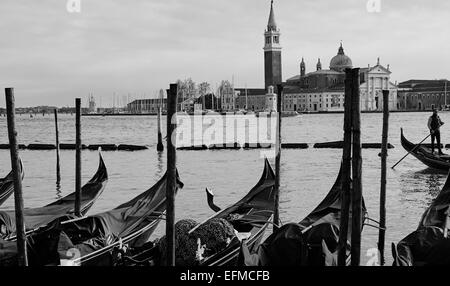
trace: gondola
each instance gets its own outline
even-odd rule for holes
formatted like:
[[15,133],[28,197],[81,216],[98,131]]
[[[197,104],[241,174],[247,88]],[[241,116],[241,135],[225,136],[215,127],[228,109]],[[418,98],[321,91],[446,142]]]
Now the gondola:
[[[191,232],[205,224],[210,220],[220,218],[227,220],[238,234],[246,234],[249,247],[256,247],[260,242],[268,226],[272,224],[271,220],[274,212],[276,192],[275,189],[275,175],[267,159],[266,159],[263,173],[259,181],[249,192],[249,193],[236,203],[222,210],[218,206],[211,207],[216,213],[206,221],[198,225],[189,231]],[[240,240],[236,236],[223,250],[205,257],[199,262],[198,266],[234,266],[236,265],[240,247]],[[158,265],[154,258],[158,255],[158,251],[157,246],[149,244],[149,246],[138,249],[124,257],[125,265]],[[211,198],[210,196],[207,203],[211,206]]]
[[[75,194],[74,192],[54,202],[43,207],[35,208],[28,208],[24,209],[24,220],[27,234],[33,233],[38,229],[45,226],[54,220],[59,217],[70,216],[74,214]],[[85,215],[103,191],[107,183],[108,179],[107,170],[102,157],[99,153],[99,165],[95,175],[81,188],[81,199],[80,210],[82,215]],[[16,225],[15,220],[15,210],[9,210],[7,211],[0,211],[0,225],[2,232],[0,237],[6,240],[15,240]]]
[[[242,244],[239,260],[239,266],[333,266],[337,264],[337,251],[339,239],[340,219],[342,204],[341,200],[342,190],[342,164],[336,180],[330,191],[324,199],[311,213],[298,223],[289,223],[284,225],[272,234],[253,252],[247,246],[245,240]],[[351,224],[349,224],[347,250],[347,264],[350,260],[349,251],[351,243]],[[366,214],[366,208],[363,200],[362,220],[363,225]]]
[[[166,208],[166,190],[167,172],[154,186],[127,202],[122,204],[111,210],[82,218],[76,218],[72,220],[64,221],[57,220],[44,230],[38,232],[29,239],[29,256],[32,265],[57,265],[64,264],[87,266],[114,266],[115,253],[125,245],[131,247],[143,245],[148,239],[164,216]],[[177,189],[183,187],[183,183],[179,179],[177,174]],[[72,254],[78,255],[74,258]]]
[[420,161],[426,165],[431,168],[448,171],[450,168],[450,155],[439,155],[431,153],[431,148],[423,145],[417,145],[411,142],[406,139],[403,133],[403,129],[401,129],[401,143],[404,149],[415,157]]
[[442,264],[450,265],[450,240],[448,230],[450,226],[450,172],[440,193],[423,214],[417,229],[399,242],[396,246],[392,243],[392,249],[394,261],[393,266],[418,266]]
[[[11,171],[8,175],[1,179],[0,180],[0,206],[10,197],[14,190],[14,183],[13,172]],[[24,178],[24,174],[22,162],[20,159],[20,168],[22,180]]]

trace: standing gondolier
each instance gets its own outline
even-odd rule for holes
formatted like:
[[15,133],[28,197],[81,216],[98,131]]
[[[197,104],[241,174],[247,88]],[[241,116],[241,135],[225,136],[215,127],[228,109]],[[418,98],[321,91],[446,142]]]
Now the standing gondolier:
[[428,128],[430,129],[431,137],[431,152],[434,153],[434,146],[435,138],[437,142],[438,152],[439,155],[443,155],[441,148],[440,131],[440,127],[445,123],[441,121],[441,120],[436,109],[434,107],[433,112],[433,114],[429,117],[428,124]]

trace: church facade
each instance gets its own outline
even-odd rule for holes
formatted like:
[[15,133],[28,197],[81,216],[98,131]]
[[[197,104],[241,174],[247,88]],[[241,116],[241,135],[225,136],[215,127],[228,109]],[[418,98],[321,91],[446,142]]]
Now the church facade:
[[[329,70],[322,69],[322,64],[319,57],[315,71],[306,73],[306,64],[303,58],[300,63],[300,74],[289,78],[284,85],[283,110],[288,111],[311,112],[319,112],[344,111],[345,75],[345,69],[354,67],[351,58],[346,55],[342,43],[338,50],[337,55],[332,58],[329,65]],[[361,107],[361,111],[378,111],[382,110],[382,90],[386,89],[390,90],[389,106],[391,110],[397,110],[397,87],[390,80],[391,71],[387,68],[381,65],[378,58],[377,64],[372,67],[370,65],[366,68],[360,68],[360,85]]]

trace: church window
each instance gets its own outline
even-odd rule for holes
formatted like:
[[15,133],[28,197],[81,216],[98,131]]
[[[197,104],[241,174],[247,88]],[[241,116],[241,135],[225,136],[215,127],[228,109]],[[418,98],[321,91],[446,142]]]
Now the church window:
[[278,45],[279,41],[279,37],[278,36],[274,36],[274,43],[277,43]]

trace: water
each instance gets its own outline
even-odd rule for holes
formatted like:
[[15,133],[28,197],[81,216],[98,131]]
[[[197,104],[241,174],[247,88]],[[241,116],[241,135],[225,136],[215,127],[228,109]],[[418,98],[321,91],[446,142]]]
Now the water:
[[[166,152],[159,156],[156,151],[156,117],[147,116],[125,117],[82,117],[83,144],[120,143],[148,145],[150,150],[134,152],[102,152],[110,175],[107,188],[91,210],[91,214],[112,208],[134,197],[154,184],[164,174],[166,163]],[[400,127],[404,127],[406,137],[416,143],[427,135],[427,113],[393,113],[390,117],[389,141],[397,148],[389,150],[388,165],[386,254],[387,263],[391,264],[390,242],[397,242],[416,228],[422,213],[439,192],[447,175],[428,169],[412,156],[407,157],[394,171],[389,168],[406,153],[400,144]],[[202,221],[213,214],[206,204],[205,187],[209,188],[216,194],[216,203],[223,207],[233,203],[245,195],[258,180],[263,168],[263,158],[259,150],[229,150],[215,151],[177,151],[177,164],[181,178],[185,185],[176,198],[176,219],[189,218]],[[312,210],[325,196],[334,182],[337,175],[343,150],[310,148],[305,150],[294,150],[282,149],[280,215],[283,222],[298,222]],[[36,151],[20,150],[25,169],[24,188],[24,202],[26,207],[39,207],[73,191],[74,187],[75,152],[61,150],[61,186],[56,186],[56,151]],[[302,142],[311,143],[341,140],[343,135],[343,114],[315,114],[283,119],[282,142]],[[379,220],[380,163],[379,150],[363,150],[363,192],[370,217]],[[38,115],[33,118],[24,115],[16,117],[20,143],[54,143],[54,127],[53,116]],[[382,114],[362,114],[362,142],[381,142]],[[74,116],[59,115],[60,143],[74,143]],[[82,178],[85,183],[95,172],[98,162],[97,151],[82,151]],[[377,247],[378,230],[370,227],[365,227],[362,236],[362,263],[366,264],[370,257],[366,256],[368,249]],[[0,150],[0,173],[3,177],[10,169],[9,150]],[[7,143],[6,117],[0,117],[0,143]],[[155,232],[154,238],[161,236],[165,230],[163,221]],[[0,209],[9,209],[14,205],[11,197]],[[450,113],[441,113],[441,119],[445,122],[450,122]],[[442,132],[444,144],[448,136],[444,125]],[[275,159],[270,159],[273,166]]]

